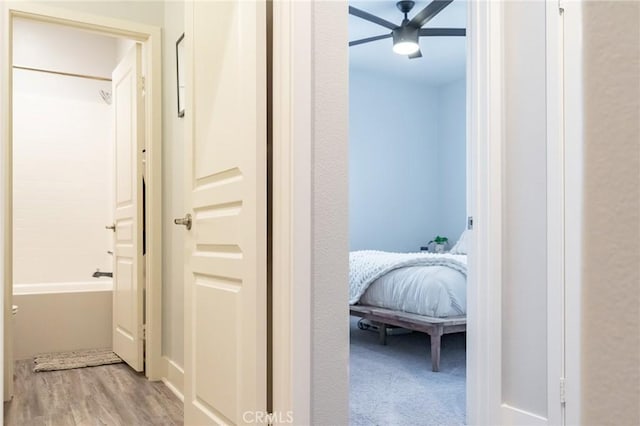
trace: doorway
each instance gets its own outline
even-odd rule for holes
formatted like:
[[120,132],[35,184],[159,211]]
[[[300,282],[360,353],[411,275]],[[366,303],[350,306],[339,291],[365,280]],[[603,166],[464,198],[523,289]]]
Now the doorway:
[[91,34],[57,25],[15,18],[13,28],[13,211],[14,219],[13,240],[13,303],[19,314],[14,317],[14,356],[16,360],[31,358],[36,354],[111,347],[113,231],[104,227],[113,223],[114,162],[112,89],[111,73],[120,59],[118,53],[129,41]]
[[[316,361],[329,346],[334,355],[330,366],[314,363],[311,376],[297,377],[283,367],[283,376],[293,381],[296,395],[282,394],[279,402],[282,407],[305,407],[305,401],[322,404],[335,417],[325,416],[319,410],[313,413],[315,421],[336,422],[335,415],[346,423],[348,384],[346,363],[348,340],[345,314],[340,310],[346,301],[348,229],[347,222],[347,104],[348,82],[344,76],[348,67],[346,48],[349,39],[345,4],[332,6],[325,4],[307,8],[297,6],[283,10],[280,17],[296,27],[279,35],[283,52],[293,51],[300,56],[283,64],[298,78],[292,83],[285,80],[281,105],[283,109],[281,148],[290,158],[274,174],[284,187],[278,195],[284,199],[281,210],[293,218],[277,226],[274,239],[282,251],[282,266],[275,272],[284,284],[273,290],[289,297],[295,307],[280,315],[281,332],[292,344],[273,356],[277,359],[291,360],[296,365],[309,365],[309,352]],[[467,202],[473,221],[471,280],[468,307],[469,328],[467,339],[467,422],[492,424],[536,422],[554,424],[563,409],[559,397],[559,366],[565,361],[558,351],[562,346],[556,338],[563,322],[557,310],[548,321],[551,332],[544,337],[553,350],[541,358],[549,361],[549,368],[541,373],[548,386],[541,394],[548,411],[536,417],[535,412],[515,408],[506,403],[509,391],[503,385],[505,359],[501,349],[509,342],[501,330],[508,312],[503,304],[503,288],[511,288],[504,278],[504,220],[510,217],[505,210],[506,185],[504,152],[507,145],[505,130],[505,78],[511,77],[514,104],[526,105],[529,100],[517,95],[518,89],[529,88],[530,78],[515,80],[513,68],[506,68],[504,40],[512,40],[523,45],[510,51],[525,55],[534,43],[537,51],[536,68],[558,65],[557,50],[561,39],[553,32],[545,33],[545,28],[557,28],[561,14],[556,3],[519,2],[517,8],[502,2],[468,2],[468,41],[471,46],[468,80],[469,90],[467,132],[472,141],[468,151],[475,198]],[[569,192],[556,175],[564,141],[553,124],[546,140],[538,137],[537,142],[548,146],[549,187]],[[563,300],[558,294],[566,278],[549,268],[549,280],[539,279],[540,286],[549,289],[549,300],[558,305]],[[535,109],[537,119],[548,113],[552,118],[562,91],[552,89],[558,80],[550,77],[546,103]],[[549,210],[535,211],[556,226],[566,219],[556,208],[563,205],[561,198],[549,198]],[[543,244],[555,266],[562,264],[561,257],[556,256],[557,241],[566,237],[560,230]],[[332,390],[330,400],[318,401],[309,390],[327,385]],[[537,33],[523,30],[517,22],[531,22]],[[308,291],[295,284],[308,277],[312,280]],[[313,324],[314,335],[310,338],[302,334],[309,324]],[[520,350],[527,350],[520,340],[511,340]],[[523,370],[529,369],[527,363],[512,363]],[[537,89],[536,98],[545,97],[544,90]],[[312,131],[304,131],[310,116]],[[534,323],[541,318],[529,316],[523,316]],[[523,21],[511,19],[515,12]],[[522,147],[531,141],[519,139]],[[525,114],[519,122],[529,122]],[[518,383],[527,388],[527,380]],[[524,75],[529,71],[521,64]]]
[[[139,153],[139,161],[130,160],[131,164],[144,163],[146,206],[143,219],[142,207],[137,214],[141,227],[145,223],[146,251],[144,260],[140,267],[140,277],[143,269],[147,272],[140,282],[140,294],[145,296],[127,302],[139,312],[145,312],[145,321],[135,321],[141,324],[133,333],[139,347],[139,353],[145,352],[145,366],[140,363],[134,368],[144,371],[148,379],[158,380],[162,373],[160,365],[160,312],[161,270],[160,266],[161,214],[160,204],[161,164],[160,134],[161,126],[161,88],[158,74],[152,71],[160,69],[160,32],[158,28],[38,6],[28,5],[7,6],[6,15],[5,39],[13,40],[20,26],[19,21],[25,21],[29,24],[57,25],[70,30],[87,32],[88,36],[128,39],[121,47],[122,51],[137,50],[146,63],[144,80],[139,80],[144,86],[145,94],[140,103],[144,121],[140,121],[144,153]],[[14,131],[20,126],[14,126],[13,106],[20,96],[8,96],[8,108],[3,110],[3,121],[9,123],[3,136],[6,171],[4,188],[5,200],[3,213],[5,242],[4,251],[4,330],[4,399],[8,400],[12,394],[13,360],[12,306],[14,275],[21,267],[14,269],[14,229],[19,215],[14,209],[16,194],[13,177],[17,175],[13,169],[15,148]],[[18,73],[46,74],[47,78],[61,78],[100,81],[86,77],[91,73],[66,73],[87,75],[65,75],[36,71],[35,67],[52,72],[48,67],[22,66],[14,72],[13,65],[17,65],[18,51],[10,44],[4,46],[3,63],[5,80],[3,84],[11,95],[20,83]],[[113,95],[107,87],[96,90],[102,102],[108,102]],[[105,249],[100,262],[109,265],[110,250],[119,258],[117,244],[111,250]],[[111,228],[112,223],[101,224],[104,246],[113,237],[105,227]],[[104,279],[99,271],[92,271],[97,279]],[[119,274],[116,269],[116,281],[121,280],[124,274]],[[122,307],[122,303],[114,299],[116,306]],[[109,325],[109,336],[114,332]],[[140,198],[143,185],[140,181]],[[97,304],[104,306],[104,299]],[[116,153],[113,162],[118,162]],[[66,155],[74,155],[72,150]],[[91,165],[84,164],[89,170]]]
[[[467,4],[463,2],[359,2],[349,3],[349,197],[350,421],[354,424],[464,424],[466,415],[466,351],[468,266],[473,260],[469,245],[467,193],[475,188],[468,184],[466,123],[467,119]],[[416,38],[398,42],[401,31],[417,31]]]

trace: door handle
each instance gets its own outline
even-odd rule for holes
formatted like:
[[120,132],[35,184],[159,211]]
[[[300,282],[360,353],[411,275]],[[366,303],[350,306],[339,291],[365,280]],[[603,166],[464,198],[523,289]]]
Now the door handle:
[[174,219],[174,224],[179,225],[183,225],[188,229],[186,230],[190,230],[192,226],[192,218],[191,214],[185,214],[187,215],[183,218],[178,218]]
[[106,229],[109,229],[113,231],[114,233],[116,230],[116,225],[114,224],[110,225],[105,226]]

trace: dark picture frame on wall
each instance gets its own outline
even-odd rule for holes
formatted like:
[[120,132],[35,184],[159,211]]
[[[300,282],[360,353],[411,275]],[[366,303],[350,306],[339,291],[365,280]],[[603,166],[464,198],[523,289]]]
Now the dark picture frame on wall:
[[184,117],[185,111],[185,72],[184,68],[185,56],[185,49],[183,41],[185,34],[183,33],[176,42],[176,55],[177,73],[176,77],[177,81],[177,105],[178,117]]

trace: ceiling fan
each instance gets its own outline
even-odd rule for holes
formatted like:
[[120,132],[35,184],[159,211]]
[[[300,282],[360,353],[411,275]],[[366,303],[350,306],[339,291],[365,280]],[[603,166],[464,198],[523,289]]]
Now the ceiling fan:
[[401,24],[397,25],[384,19],[349,5],[349,13],[360,18],[379,25],[391,30],[390,33],[357,40],[349,42],[349,46],[354,46],[379,40],[389,38],[393,38],[393,51],[398,54],[402,55],[406,55],[411,59],[422,57],[422,55],[419,44],[419,37],[458,36],[465,36],[467,31],[463,28],[423,28],[423,26],[450,4],[454,0],[435,0],[430,3],[410,20],[407,15],[413,9],[415,2],[411,0],[401,0],[396,3],[397,8],[404,14],[404,18]]

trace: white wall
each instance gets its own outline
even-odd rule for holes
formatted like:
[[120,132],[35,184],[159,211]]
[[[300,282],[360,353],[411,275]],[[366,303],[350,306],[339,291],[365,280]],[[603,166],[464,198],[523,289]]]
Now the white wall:
[[14,106],[14,284],[57,282],[91,281],[93,272],[98,268],[104,271],[111,271],[111,258],[106,252],[112,248],[105,225],[109,223],[111,206],[108,187],[113,184],[113,172],[108,168],[111,145],[109,138],[110,114],[109,107],[98,97],[97,90],[92,91],[95,101],[59,98],[25,94],[22,88],[30,79],[16,78]]
[[506,2],[504,11],[505,27],[505,135],[506,141],[504,179],[505,194],[504,200],[502,320],[502,397],[504,402],[514,407],[545,417],[547,413],[547,333],[546,310],[547,306],[546,195],[546,105],[545,2],[527,2]]
[[110,78],[116,59],[116,41],[111,38],[58,25],[43,23],[17,18],[14,22],[14,65],[85,74]]
[[389,74],[375,74],[369,71],[351,68],[349,74],[349,214],[350,250],[374,249],[403,252],[417,251],[442,231],[440,224],[441,220],[439,167],[438,113],[439,109],[437,89],[427,86],[423,83],[401,80]]
[[640,25],[640,2],[584,2],[584,126],[584,209],[582,329],[582,425],[640,425],[640,142]]
[[440,219],[438,233],[449,238],[450,245],[454,245],[466,226],[467,207],[466,202],[467,187],[466,174],[467,170],[466,155],[466,80],[462,79],[438,87],[438,137],[439,147],[439,173],[437,181],[440,191],[438,202],[440,209]]
[[183,260],[185,228],[173,225],[173,218],[183,217],[185,213],[183,201],[184,183],[183,171],[184,143],[184,119],[177,116],[176,60],[175,43],[184,30],[184,3],[176,1],[167,1],[165,5],[163,60],[163,171],[163,281],[163,335],[162,354],[182,367],[184,363],[184,268]]
[[161,27],[163,26],[164,16],[164,9],[165,3],[182,1],[180,0],[169,0],[165,1],[155,0],[108,0],[84,1],[45,0],[41,1],[34,1],[31,3],[42,4],[48,7],[53,7],[95,15],[102,16]]
[[433,87],[424,82],[404,80],[391,74],[380,74],[352,66],[350,70],[349,173],[350,250],[371,249],[406,252],[417,251],[437,235],[447,236],[453,245],[464,229],[466,213],[466,145],[465,124],[466,108],[464,79],[438,87]]
[[[111,109],[99,96],[99,89],[110,91],[110,83],[16,69],[14,78],[14,284],[92,281],[92,273],[98,268],[104,271],[111,271],[111,258],[106,251],[111,249],[111,236],[104,226],[111,221],[111,189],[113,185],[111,126]],[[17,20],[14,29],[15,64],[67,72],[109,76],[115,64],[115,39],[83,33],[61,27]]]

